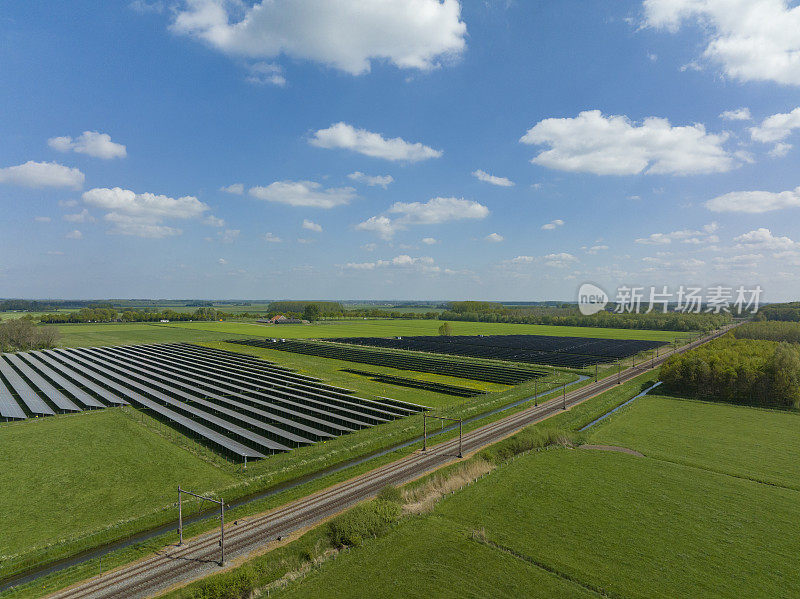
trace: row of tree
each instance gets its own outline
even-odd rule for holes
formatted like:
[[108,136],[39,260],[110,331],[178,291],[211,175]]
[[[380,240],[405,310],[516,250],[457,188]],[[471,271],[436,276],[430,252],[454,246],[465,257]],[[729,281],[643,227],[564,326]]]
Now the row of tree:
[[[437,317],[443,320],[501,323],[535,324],[542,325],[616,328],[633,329],[679,331],[698,331],[707,332],[721,327],[732,320],[729,314],[667,312],[633,313],[618,314],[604,311],[590,316],[583,315],[575,308],[524,308],[500,307],[494,310],[466,311],[460,306],[461,311],[447,310]],[[472,304],[477,302],[459,302],[459,304]]]
[[766,340],[779,342],[800,343],[800,322],[780,321],[758,321],[745,323],[735,328],[732,332],[735,337],[741,339],[747,339]]
[[113,308],[85,308],[72,312],[61,312],[41,315],[39,319],[41,323],[51,324],[82,323],[137,322],[157,322],[161,320],[178,321],[209,321],[234,316],[230,314],[225,314],[209,307],[202,307],[192,312],[178,312],[171,310],[156,312],[149,312],[131,309],[120,312]]
[[25,351],[37,349],[48,349],[53,347],[58,343],[59,335],[58,327],[46,326],[36,326],[28,317],[0,322],[0,352],[17,351]]
[[800,322],[800,302],[790,302],[779,304],[771,304],[761,307],[758,312],[754,315],[754,320],[783,321]]
[[691,397],[726,402],[754,404],[766,407],[800,408],[800,344],[749,339],[737,339],[731,333],[691,351],[670,357],[662,367],[660,377],[667,390]]

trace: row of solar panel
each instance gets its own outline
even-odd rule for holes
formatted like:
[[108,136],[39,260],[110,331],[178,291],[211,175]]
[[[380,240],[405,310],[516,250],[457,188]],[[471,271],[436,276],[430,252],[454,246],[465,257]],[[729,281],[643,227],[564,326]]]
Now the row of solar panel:
[[403,370],[432,373],[448,376],[510,385],[514,385],[547,375],[547,371],[526,366],[519,367],[475,362],[430,356],[420,353],[413,354],[369,349],[327,341],[319,341],[288,339],[247,339],[229,341],[234,343],[340,360],[395,368]]
[[611,339],[531,335],[459,335],[455,336],[418,336],[383,338],[375,337],[347,338],[336,338],[329,341],[354,345],[435,353],[536,364],[579,368],[612,361],[630,356],[662,346],[664,342],[623,339]]
[[355,397],[352,391],[329,385],[316,379],[250,356],[187,344],[164,344],[41,351],[0,355],[0,416],[8,419],[35,416],[129,403],[150,411],[159,418],[190,432],[217,448],[241,457],[254,458],[308,444],[419,412],[422,407],[393,400],[371,400]]

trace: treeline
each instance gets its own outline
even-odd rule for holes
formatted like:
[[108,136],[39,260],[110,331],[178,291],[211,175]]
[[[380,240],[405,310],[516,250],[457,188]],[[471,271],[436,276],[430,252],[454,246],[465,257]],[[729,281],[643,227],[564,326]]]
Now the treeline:
[[120,312],[112,308],[83,308],[74,312],[67,312],[44,314],[39,317],[40,323],[53,324],[129,322],[158,322],[162,320],[177,321],[209,321],[234,316],[230,314],[225,314],[209,307],[203,307],[191,312],[178,312],[171,310],[167,310],[159,312],[149,312],[131,309]]
[[668,312],[634,313],[617,314],[605,311],[589,316],[584,316],[575,308],[517,307],[508,307],[492,302],[451,302],[447,310],[438,316],[441,320],[456,320],[478,322],[528,324],[563,326],[596,327],[677,331],[696,331],[707,332],[721,327],[731,321],[730,315],[726,314]]
[[800,345],[752,339],[737,339],[731,333],[691,351],[672,356],[662,366],[660,377],[667,390],[691,397],[725,402],[754,404],[766,407],[800,408]]
[[800,322],[776,321],[757,321],[743,324],[733,329],[732,333],[736,338],[745,339],[766,340],[770,341],[796,343],[800,344]]
[[55,327],[43,327],[35,325],[30,318],[20,318],[0,322],[0,352],[17,351],[25,351],[37,349],[48,349],[53,347],[57,344],[59,337],[59,330]]
[[341,303],[330,301],[273,301],[268,306],[268,312],[279,314],[284,314],[288,313],[297,314],[301,314],[306,310],[308,306],[315,306],[319,311],[320,317],[329,317],[342,316],[345,310]]
[[754,320],[759,321],[765,320],[770,321],[779,321],[800,322],[800,302],[791,302],[780,304],[771,304],[763,306],[759,310],[754,316]]

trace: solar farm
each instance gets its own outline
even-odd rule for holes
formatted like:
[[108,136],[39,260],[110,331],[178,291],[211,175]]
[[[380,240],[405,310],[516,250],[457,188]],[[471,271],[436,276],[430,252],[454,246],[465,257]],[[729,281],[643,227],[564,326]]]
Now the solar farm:
[[183,343],[170,344],[50,350],[0,355],[0,416],[7,421],[130,404],[224,454],[243,459],[257,458],[311,444],[420,412],[423,407],[389,398],[374,400],[357,397],[353,391],[326,384],[317,379],[250,356]]
[[[663,346],[663,342],[622,339],[602,339],[579,337],[559,337],[539,335],[459,335],[453,336],[365,337],[334,338],[322,343],[307,341],[269,339],[264,341],[237,340],[236,343],[266,347],[287,351],[332,357],[339,356],[346,360],[388,366],[396,363],[405,369],[429,372],[446,372],[451,376],[463,376],[471,379],[485,372],[485,378],[477,379],[514,384],[541,375],[541,371],[512,367],[482,365],[476,376],[474,363],[463,369],[455,362],[421,355],[412,357],[384,352],[368,352],[354,346],[419,352],[571,368],[584,368],[625,358]],[[412,362],[416,363],[416,368],[408,365]]]

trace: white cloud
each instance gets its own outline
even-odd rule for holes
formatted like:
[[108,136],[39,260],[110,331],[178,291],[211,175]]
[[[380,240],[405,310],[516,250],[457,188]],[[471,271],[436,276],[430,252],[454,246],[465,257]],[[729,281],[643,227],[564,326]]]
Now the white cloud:
[[489,183],[497,186],[506,187],[515,186],[514,182],[507,178],[492,175],[480,169],[472,171],[472,175],[481,181]]
[[70,232],[68,232],[65,236],[65,238],[75,240],[79,240],[83,238],[82,232],[78,230],[74,230]]
[[732,121],[742,121],[751,120],[751,114],[749,108],[745,107],[742,107],[737,109],[724,111],[719,115],[721,119]]
[[427,245],[433,245],[439,242],[435,238],[429,237],[427,237],[422,239],[422,243],[426,244]]
[[556,219],[544,225],[542,225],[541,229],[544,230],[553,230],[565,224],[563,220],[561,219]]
[[597,254],[602,251],[608,250],[610,246],[606,245],[594,245],[585,249],[587,254],[593,255]]
[[487,207],[477,202],[453,197],[436,197],[424,203],[418,202],[407,203],[397,202],[389,209],[390,213],[402,215],[399,221],[403,224],[437,224],[455,220],[470,219],[483,219],[490,213]]
[[770,230],[766,228],[759,228],[734,238],[734,241],[738,242],[738,247],[750,249],[760,249],[782,251],[799,249],[800,245],[789,238],[784,236],[780,237],[774,236]]
[[717,223],[713,222],[706,225],[700,230],[694,230],[688,229],[675,231],[668,233],[654,233],[645,238],[639,238],[634,241],[637,243],[647,245],[665,245],[677,241],[681,242],[685,244],[697,245],[705,243],[716,243],[720,240],[715,233],[719,227]]
[[438,67],[442,59],[447,60],[461,53],[465,48],[466,24],[460,20],[460,3],[456,0],[407,0],[403,2],[364,2],[360,0],[267,0],[250,4],[220,0],[187,0],[185,7],[177,11],[171,29],[175,32],[193,37],[228,55],[271,59],[281,55],[318,62],[357,75],[370,71],[372,61],[385,61],[405,69],[429,70]]
[[193,196],[186,196],[175,199],[167,196],[148,193],[138,194],[132,191],[116,187],[112,189],[106,188],[94,188],[81,195],[85,204],[108,211],[104,219],[114,225],[109,233],[151,238],[162,238],[181,234],[182,230],[161,224],[166,219],[190,219],[199,218],[210,208]]
[[203,220],[204,224],[215,227],[223,227],[225,224],[225,220],[212,215],[209,215]]
[[132,0],[129,5],[129,8],[141,14],[152,13],[161,14],[167,9],[163,1],[157,0],[150,2],[146,0]]
[[385,216],[374,216],[356,225],[355,229],[360,230],[374,232],[384,239],[391,239],[398,228],[392,220]]
[[485,237],[486,241],[488,241],[494,243],[498,243],[504,241],[504,237],[501,235],[497,233],[491,233]]
[[771,81],[788,85],[800,85],[800,6],[789,7],[786,0],[644,0],[646,25],[675,32],[683,23],[700,24],[708,42],[702,56],[710,62],[720,65],[725,75],[744,81]]
[[245,78],[247,82],[258,85],[273,85],[279,87],[284,87],[287,82],[283,74],[283,69],[279,64],[264,62],[258,62],[248,66],[249,75]]
[[345,264],[343,268],[354,270],[373,270],[377,268],[391,268],[412,269],[419,270],[425,273],[439,272],[440,268],[434,265],[434,259],[427,256],[415,257],[405,254],[401,254],[389,260],[378,260],[374,262],[352,263]]
[[717,212],[762,213],[787,208],[800,207],[800,186],[792,190],[780,192],[756,191],[743,191],[731,192],[714,198],[705,202],[705,206],[710,210]]
[[308,230],[316,232],[322,232],[324,227],[314,222],[307,219],[304,219],[302,223],[302,228]]
[[219,258],[217,262],[221,265],[225,265],[227,264],[227,260],[223,258]]
[[81,212],[77,213],[63,215],[63,220],[70,222],[75,222],[79,223],[88,222],[94,222],[94,219],[85,207]]
[[774,145],[772,149],[768,153],[772,158],[778,158],[786,156],[793,146],[790,144],[781,142]]
[[385,189],[394,181],[393,177],[391,175],[377,176],[370,176],[358,171],[348,174],[348,178],[352,180],[364,183],[369,186],[379,186]]
[[242,195],[244,192],[244,185],[241,183],[234,183],[227,186],[220,187],[220,191],[236,195]]
[[388,213],[401,215],[393,220],[386,216],[374,216],[357,225],[355,229],[376,232],[384,239],[390,239],[397,231],[406,229],[410,225],[423,225],[440,224],[457,220],[468,219],[482,219],[489,215],[488,207],[474,201],[451,197],[446,198],[438,197],[424,203],[420,202],[407,203],[403,202],[397,202],[390,207]]
[[34,217],[34,222],[48,223],[52,221],[51,217],[45,216],[38,216]]
[[222,243],[229,244],[234,243],[239,237],[241,231],[237,229],[227,229],[216,234],[219,236]]
[[362,129],[357,129],[346,123],[340,122],[332,125],[328,128],[316,131],[309,140],[310,144],[321,148],[332,149],[347,149],[371,157],[394,161],[414,162],[442,156],[443,152],[418,143],[408,142],[401,138],[386,139],[379,134]]
[[672,126],[666,118],[646,117],[640,126],[623,116],[614,115],[606,117],[599,110],[583,111],[576,118],[550,118],[540,121],[521,138],[520,142],[531,145],[549,145],[551,149],[540,152],[531,162],[549,168],[573,172],[586,172],[601,175],[661,174],[685,175],[729,171],[735,166],[734,158],[722,147],[728,136],[708,134],[702,124],[687,126]]
[[0,168],[0,183],[5,183],[33,188],[52,187],[69,187],[78,189],[82,187],[85,177],[79,169],[69,167],[53,162],[39,162],[29,161],[23,164],[15,166]]
[[563,252],[561,253],[554,253],[543,256],[544,264],[551,267],[560,268],[567,268],[579,261],[573,254]]
[[750,128],[750,132],[752,140],[764,143],[774,143],[773,148],[769,151],[769,155],[776,158],[785,156],[793,146],[782,141],[791,135],[794,130],[800,128],[800,106],[788,113],[780,113],[772,115],[764,119],[759,126]]
[[511,262],[517,264],[524,264],[531,263],[535,262],[536,258],[532,256],[523,255],[519,255],[512,259]]
[[259,186],[250,188],[249,194],[259,199],[301,207],[310,207],[327,209],[347,204],[356,197],[355,189],[350,187],[322,189],[321,184],[311,181],[277,181],[265,187]]
[[281,243],[282,239],[279,237],[270,232],[267,232],[263,237],[264,241],[271,243]]
[[74,207],[78,205],[78,201],[74,199],[70,199],[72,200],[59,200],[58,202],[58,206],[63,208],[67,208]]
[[103,159],[123,158],[127,156],[126,146],[118,143],[112,142],[111,137],[107,134],[94,131],[85,131],[78,137],[73,139],[69,136],[55,137],[48,139],[48,145],[55,150],[62,152],[72,151]]

